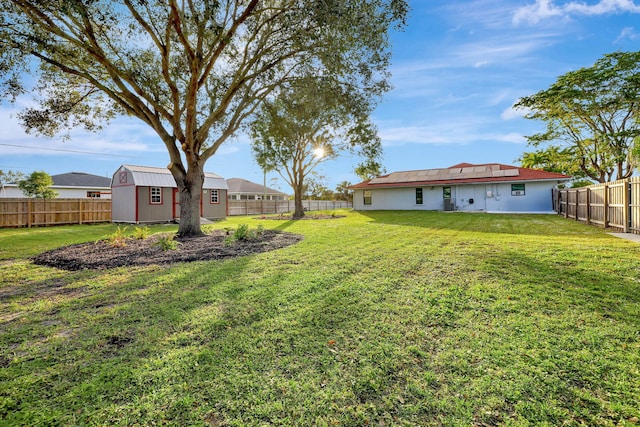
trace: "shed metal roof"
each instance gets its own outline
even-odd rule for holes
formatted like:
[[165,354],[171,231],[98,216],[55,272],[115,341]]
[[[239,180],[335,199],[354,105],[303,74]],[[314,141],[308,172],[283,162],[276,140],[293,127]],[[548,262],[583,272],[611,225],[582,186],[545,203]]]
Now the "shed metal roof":
[[[178,188],[173,176],[169,170],[165,168],[154,167],[133,165],[122,165],[114,175],[112,185],[118,178],[118,172],[127,171],[131,173],[133,183],[137,186],[159,187]],[[205,178],[203,188],[216,189],[228,189],[225,179],[215,173],[205,172]]]

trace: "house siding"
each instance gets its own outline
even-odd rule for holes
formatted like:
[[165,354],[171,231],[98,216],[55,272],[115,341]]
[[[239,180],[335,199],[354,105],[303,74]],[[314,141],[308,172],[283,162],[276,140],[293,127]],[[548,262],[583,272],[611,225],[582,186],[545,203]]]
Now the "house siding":
[[[353,205],[355,210],[444,210],[443,187],[451,187],[451,198],[454,204],[454,210],[459,211],[518,212],[553,212],[551,190],[557,182],[518,182],[525,184],[525,196],[511,196],[511,182],[489,183],[458,185],[416,187],[370,188],[372,198],[371,205],[364,205],[364,189],[358,189],[354,190],[354,200]],[[417,205],[415,198],[415,188],[423,188],[423,205]],[[472,198],[474,203],[469,203]]]

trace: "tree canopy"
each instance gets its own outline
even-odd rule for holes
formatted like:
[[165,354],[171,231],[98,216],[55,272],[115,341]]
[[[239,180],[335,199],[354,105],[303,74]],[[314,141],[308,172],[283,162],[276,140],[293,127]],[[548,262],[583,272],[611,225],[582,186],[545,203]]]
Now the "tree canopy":
[[305,185],[305,180],[319,163],[334,158],[344,151],[353,152],[364,155],[369,163],[377,163],[381,153],[381,142],[375,127],[368,117],[375,104],[371,91],[356,90],[352,87],[343,85],[331,78],[318,79],[313,77],[306,77],[294,81],[274,99],[263,104],[250,125],[254,155],[259,165],[266,169],[278,171],[294,191],[295,206],[294,217],[299,218],[304,216],[302,201]]
[[50,187],[53,185],[53,179],[49,174],[43,171],[35,171],[24,179],[18,181],[17,186],[27,197],[33,197],[47,199],[51,199],[56,197],[58,193]]
[[[169,166],[179,190],[181,206],[180,235],[200,234],[199,210],[205,163],[246,121],[264,101],[277,94],[290,82],[302,76],[328,77],[346,87],[376,97],[388,89],[389,31],[392,25],[403,25],[408,8],[407,0],[201,0],[196,2],[172,0],[51,0],[43,3],[26,0],[3,0],[0,4],[0,82],[5,96],[15,99],[25,92],[37,94],[37,107],[25,109],[19,116],[27,131],[49,136],[66,129],[82,126],[89,130],[98,130],[109,119],[122,114],[135,117],[153,129],[169,153]],[[28,87],[25,75],[35,77],[35,87]]]
[[527,110],[526,118],[546,122],[546,131],[526,137],[530,145],[538,150],[525,153],[521,160],[528,165],[541,166],[545,169],[572,175],[576,178],[587,178],[600,182],[626,178],[632,175],[637,164],[636,158],[633,154],[635,142],[640,135],[640,52],[616,52],[605,55],[592,66],[567,73],[559,77],[550,88],[520,99],[515,107]]

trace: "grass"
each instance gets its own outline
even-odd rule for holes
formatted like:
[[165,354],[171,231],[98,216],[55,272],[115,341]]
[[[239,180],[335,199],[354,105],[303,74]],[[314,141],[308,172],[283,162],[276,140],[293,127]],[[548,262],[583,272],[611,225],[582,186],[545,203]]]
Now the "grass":
[[303,242],[278,251],[231,260],[104,271],[69,272],[33,265],[27,257],[49,248],[103,237],[114,232],[113,226],[83,226],[0,231],[0,327],[0,425],[121,425],[288,426],[589,425],[636,425],[640,416],[640,245],[611,237],[601,230],[553,216],[412,212],[343,212],[348,216],[331,220],[277,221],[233,217],[213,225],[217,228],[260,225],[305,235]]

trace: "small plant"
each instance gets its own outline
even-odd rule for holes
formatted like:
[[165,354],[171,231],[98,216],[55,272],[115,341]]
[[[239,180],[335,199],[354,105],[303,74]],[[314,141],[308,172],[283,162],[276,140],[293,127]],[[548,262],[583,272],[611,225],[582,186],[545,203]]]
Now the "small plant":
[[234,239],[237,240],[245,240],[251,238],[249,228],[250,227],[246,224],[239,224],[233,235]]
[[229,246],[236,241],[241,241],[252,240],[256,239],[264,233],[264,228],[262,225],[258,225],[255,230],[251,230],[247,224],[240,224],[236,230],[231,233],[231,231],[225,228],[227,236],[224,240],[225,246]]
[[161,236],[155,244],[154,242],[154,246],[159,246],[163,251],[172,250],[177,250],[177,249],[180,244],[179,242],[174,240],[174,236],[173,235],[169,235],[167,236]]
[[139,240],[143,240],[149,237],[151,231],[148,226],[138,227],[140,226],[134,228],[133,234],[134,238]]
[[106,239],[111,246],[116,247],[122,247],[126,246],[126,242],[127,238],[126,233],[127,229],[126,225],[125,227],[118,226],[114,232],[106,237]]

